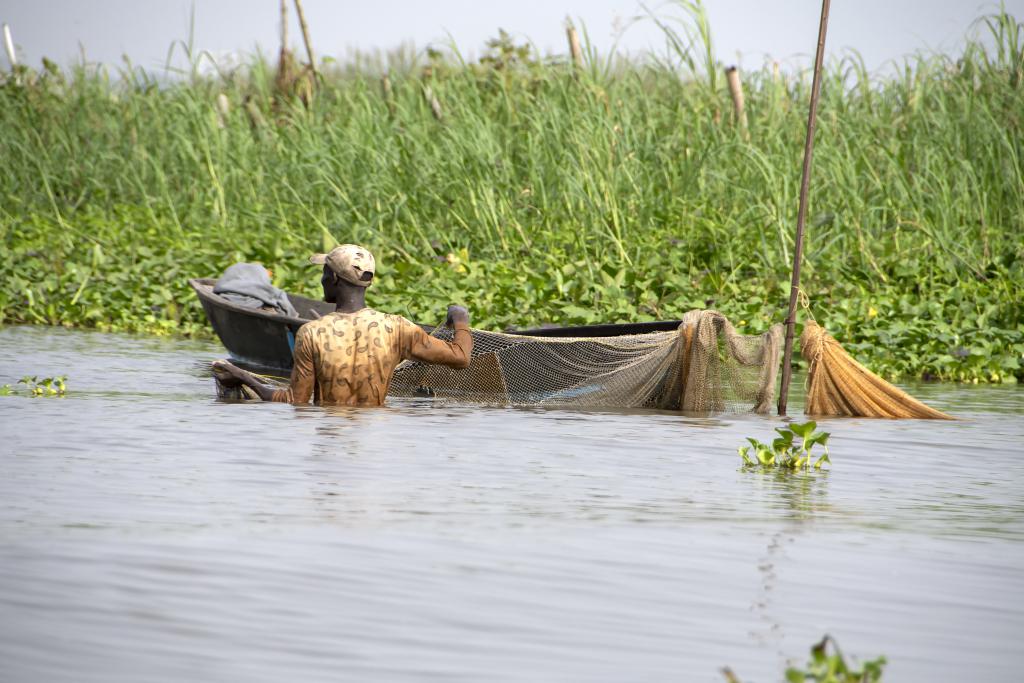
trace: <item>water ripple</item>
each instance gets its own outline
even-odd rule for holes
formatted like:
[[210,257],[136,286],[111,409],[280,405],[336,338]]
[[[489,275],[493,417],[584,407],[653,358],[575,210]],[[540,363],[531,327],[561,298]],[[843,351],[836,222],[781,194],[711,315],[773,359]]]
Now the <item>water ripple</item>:
[[656,411],[580,411],[436,405],[428,400],[395,401],[385,408],[360,410],[217,402],[199,365],[224,353],[212,344],[33,328],[0,328],[0,384],[27,374],[68,374],[71,393],[65,400],[0,397],[0,681],[357,680],[719,680],[718,667],[729,664],[743,679],[772,680],[826,631],[861,658],[887,654],[893,681],[1014,680],[1024,661],[1014,638],[1024,627],[1024,466],[1024,391],[1017,387],[913,386],[912,391],[963,419],[948,423],[822,419],[832,433],[833,471],[801,476],[741,472],[735,450],[746,436],[768,436],[778,420],[759,416],[692,417]]

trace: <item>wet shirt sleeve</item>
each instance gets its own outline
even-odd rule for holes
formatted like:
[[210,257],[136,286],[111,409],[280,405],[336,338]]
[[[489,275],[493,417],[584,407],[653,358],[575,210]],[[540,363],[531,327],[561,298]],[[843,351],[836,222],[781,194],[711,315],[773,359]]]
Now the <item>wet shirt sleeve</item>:
[[402,323],[402,359],[412,359],[427,363],[444,365],[455,368],[465,368],[470,364],[473,342],[468,325],[460,323],[455,324],[454,340],[449,342],[430,336],[417,325],[403,318]]
[[273,393],[272,402],[286,402],[296,404],[303,404],[308,403],[313,392],[315,377],[313,358],[313,349],[314,343],[313,336],[307,328],[303,325],[296,334],[293,358],[293,367],[290,380],[290,385],[288,389],[277,390]]

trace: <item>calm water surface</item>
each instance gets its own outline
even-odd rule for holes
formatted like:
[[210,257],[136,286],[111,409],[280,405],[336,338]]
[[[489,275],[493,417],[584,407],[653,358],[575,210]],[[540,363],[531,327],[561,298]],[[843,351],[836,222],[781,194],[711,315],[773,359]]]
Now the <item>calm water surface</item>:
[[668,413],[503,409],[397,401],[382,409],[345,410],[217,402],[197,363],[224,355],[218,345],[38,328],[0,328],[0,384],[28,375],[68,374],[70,395],[64,399],[0,398],[0,681],[542,681],[723,681],[719,668],[728,664],[746,681],[776,681],[826,631],[854,656],[888,655],[890,681],[1020,681],[1024,656],[1024,388],[920,385],[911,391],[963,419],[950,423],[834,419],[823,425],[833,433],[833,471],[786,478],[739,471],[735,449],[748,434],[768,437],[779,419],[743,415],[698,419]]

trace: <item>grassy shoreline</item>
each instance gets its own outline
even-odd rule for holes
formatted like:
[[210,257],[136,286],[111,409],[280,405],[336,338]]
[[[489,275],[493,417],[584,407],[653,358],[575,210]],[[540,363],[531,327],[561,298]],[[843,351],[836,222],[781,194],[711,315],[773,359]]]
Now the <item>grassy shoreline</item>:
[[[419,64],[392,65],[388,98],[372,65],[352,65],[327,73],[308,107],[301,102],[302,83],[275,83],[275,66],[259,59],[232,73],[162,84],[137,68],[113,77],[84,67],[10,73],[0,84],[0,154],[5,161],[0,212],[0,321],[191,335],[206,334],[206,318],[186,283],[188,277],[215,276],[235,260],[261,261],[283,289],[316,295],[318,276],[303,264],[308,253],[340,240],[364,243],[378,254],[381,278],[371,291],[371,304],[425,322],[438,322],[449,300],[468,304],[481,328],[672,318],[692,308],[715,307],[753,333],[784,318],[809,78],[763,71],[743,73],[750,137],[735,126],[720,64],[694,65],[691,53],[631,62],[591,54],[584,70],[543,59],[502,36],[478,63],[465,63],[456,53],[430,54]],[[1024,27],[1005,13],[982,22],[990,47],[970,40],[962,56],[918,55],[896,76],[872,79],[854,58],[830,63],[822,94],[803,285],[815,316],[862,361],[884,376],[970,381],[1024,380]],[[442,106],[439,122],[424,94],[427,88]]]

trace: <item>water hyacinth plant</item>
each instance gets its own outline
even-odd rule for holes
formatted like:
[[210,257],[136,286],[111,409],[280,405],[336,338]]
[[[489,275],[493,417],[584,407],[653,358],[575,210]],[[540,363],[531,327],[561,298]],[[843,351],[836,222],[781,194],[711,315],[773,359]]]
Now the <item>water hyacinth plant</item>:
[[[46,377],[40,380],[37,376],[27,376],[23,377],[18,381],[18,385],[23,385],[29,396],[34,397],[63,397],[67,394],[66,375],[53,377]],[[14,393],[14,389],[9,384],[0,385],[0,395],[10,395]]]
[[814,460],[813,469],[821,469],[826,464],[831,464],[827,443],[830,436],[830,432],[816,431],[817,424],[813,420],[803,423],[792,423],[786,427],[774,430],[780,435],[768,444],[748,436],[749,446],[738,447],[738,452],[742,459],[744,468],[779,468],[793,470],[802,470],[810,467],[813,457],[812,450],[817,446],[821,446],[824,452]]
[[811,657],[805,668],[790,667],[786,671],[786,682],[791,683],[876,683],[881,681],[884,667],[888,660],[883,656],[863,662],[860,666],[847,662],[834,639],[827,635],[811,648]]
[[[826,634],[822,640],[811,647],[810,659],[804,668],[790,667],[786,669],[785,676],[786,683],[879,683],[882,679],[883,669],[887,662],[884,655],[867,661],[858,666],[847,661],[833,638]],[[722,672],[728,683],[741,683],[740,679],[730,669],[726,668]]]

